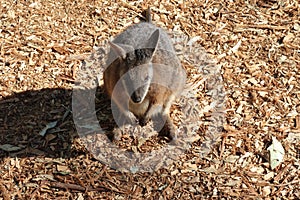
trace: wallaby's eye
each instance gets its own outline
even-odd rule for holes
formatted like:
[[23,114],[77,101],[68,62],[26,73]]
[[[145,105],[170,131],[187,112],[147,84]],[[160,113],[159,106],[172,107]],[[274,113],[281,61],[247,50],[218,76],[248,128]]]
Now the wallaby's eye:
[[133,64],[135,61],[136,60],[134,54],[130,53],[128,53],[126,57],[125,62],[129,65],[133,65]]

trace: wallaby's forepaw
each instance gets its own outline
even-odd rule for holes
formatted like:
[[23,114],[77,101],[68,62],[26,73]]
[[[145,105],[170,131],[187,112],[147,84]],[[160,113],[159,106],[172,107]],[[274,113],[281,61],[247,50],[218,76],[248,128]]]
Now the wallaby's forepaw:
[[129,130],[133,127],[131,126],[133,125],[128,124],[124,125],[120,127],[116,127],[113,131],[112,134],[113,132],[113,137],[112,141],[120,141],[123,135],[127,135],[134,136],[134,134]]
[[138,120],[133,113],[128,111],[129,112],[123,113],[125,114],[120,114],[118,119],[117,120],[117,124],[120,126],[122,126],[126,124],[135,125],[139,124],[138,123]]
[[171,123],[166,122],[164,126],[160,132],[159,130],[159,136],[166,136],[170,141],[177,140],[177,136],[176,134],[174,125]]
[[119,128],[115,128],[112,133],[111,138],[112,141],[120,141],[122,136],[122,130]]
[[169,145],[173,145],[176,146],[180,144],[180,141],[177,139],[172,139],[169,143]]
[[126,112],[127,121],[128,119],[129,124],[133,125],[137,125],[138,124],[138,120],[132,112],[128,112],[127,114]]

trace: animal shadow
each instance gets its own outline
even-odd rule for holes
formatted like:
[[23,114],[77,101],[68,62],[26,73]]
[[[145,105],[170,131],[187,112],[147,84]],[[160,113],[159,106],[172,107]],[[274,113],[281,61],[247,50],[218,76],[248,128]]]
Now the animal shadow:
[[[74,122],[72,112],[72,90],[59,88],[47,88],[39,90],[32,90],[16,93],[10,96],[0,98],[0,158],[11,157],[48,156],[56,158],[60,157],[65,158],[75,157],[86,153],[86,150],[78,145],[74,140],[79,137]],[[110,132],[115,126],[110,107],[110,101],[106,96],[102,87],[97,88],[95,101],[97,116],[100,125],[106,132]]]

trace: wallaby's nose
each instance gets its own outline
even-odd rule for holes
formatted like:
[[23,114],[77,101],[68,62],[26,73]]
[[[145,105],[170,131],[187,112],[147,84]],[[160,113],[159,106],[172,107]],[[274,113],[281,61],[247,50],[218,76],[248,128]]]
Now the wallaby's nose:
[[131,100],[135,103],[140,103],[141,101],[141,97],[140,97],[134,92],[131,96]]

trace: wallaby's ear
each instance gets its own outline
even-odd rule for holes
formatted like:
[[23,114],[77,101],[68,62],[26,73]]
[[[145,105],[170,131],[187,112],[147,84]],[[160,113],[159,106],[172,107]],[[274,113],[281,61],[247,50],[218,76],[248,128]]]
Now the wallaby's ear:
[[126,53],[125,49],[124,49],[120,46],[114,43],[109,41],[110,42],[108,42],[111,48],[117,55],[118,56],[124,59],[126,58]]
[[148,48],[153,49],[152,56],[157,48],[159,40],[160,34],[159,29],[158,29],[154,31],[151,35],[147,42],[145,47]]

